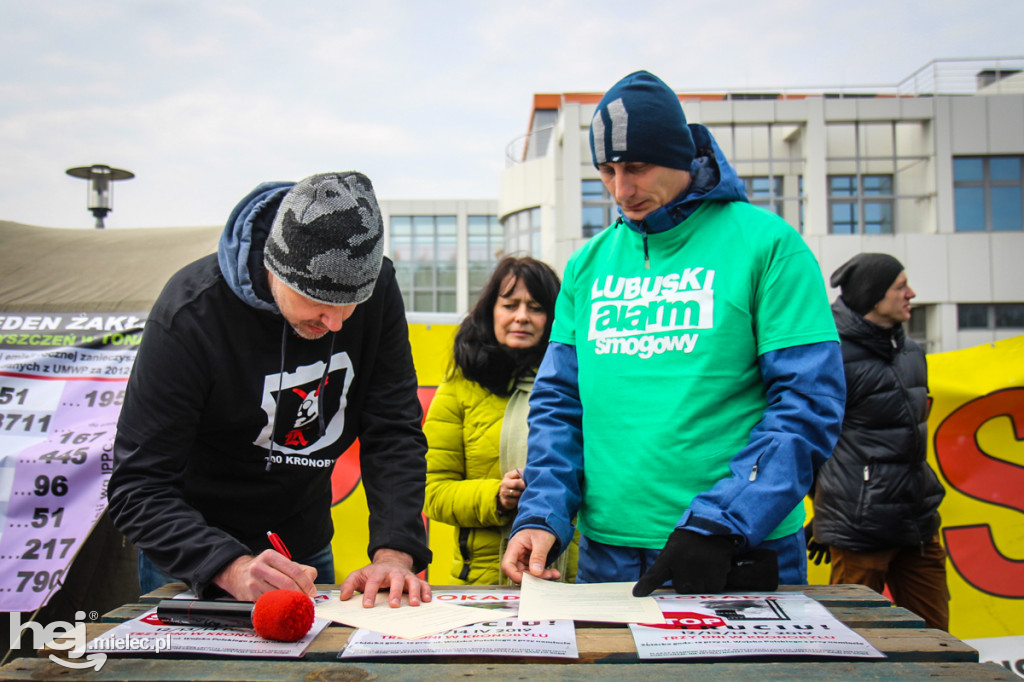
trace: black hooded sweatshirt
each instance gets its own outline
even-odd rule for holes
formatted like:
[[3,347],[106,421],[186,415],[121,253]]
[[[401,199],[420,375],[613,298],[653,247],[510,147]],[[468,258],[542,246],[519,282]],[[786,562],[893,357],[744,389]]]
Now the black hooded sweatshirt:
[[127,387],[114,446],[114,469],[109,484],[109,510],[118,528],[162,570],[188,583],[201,598],[220,593],[211,580],[233,559],[269,548],[266,531],[277,531],[297,561],[313,555],[332,541],[331,474],[335,460],[359,438],[361,474],[370,513],[368,554],[385,547],[405,552],[414,558],[414,572],[424,569],[431,559],[420,514],[424,497],[426,444],[403,302],[392,263],[385,258],[371,298],[358,306],[340,331],[312,341],[298,337],[273,305],[262,263],[262,247],[283,192],[267,193],[239,220],[230,219],[219,249],[220,262],[249,274],[248,278],[226,273],[214,254],[186,266],[171,278],[151,311]]

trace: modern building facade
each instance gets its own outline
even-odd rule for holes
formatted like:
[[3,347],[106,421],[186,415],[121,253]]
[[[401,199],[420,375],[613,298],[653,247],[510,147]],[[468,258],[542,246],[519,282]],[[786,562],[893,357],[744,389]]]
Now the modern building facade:
[[[994,60],[938,60],[891,88],[741,91],[681,93],[679,97],[689,122],[706,124],[746,184],[749,200],[779,214],[803,235],[822,267],[823,279],[855,253],[866,251],[888,252],[903,261],[917,296],[910,332],[930,353],[953,350],[1024,334],[1024,57]],[[616,209],[591,162],[587,132],[601,93],[535,94],[529,134],[510,144],[497,203],[506,253],[529,253],[550,262],[560,273],[574,249],[615,220]],[[830,299],[839,293],[829,287]]]
[[414,319],[432,319],[430,314],[444,313],[433,317],[441,321],[455,321],[473,305],[498,259],[504,254],[504,230],[497,216],[497,199],[484,200],[379,200],[385,227],[385,252],[393,259],[407,312],[417,314]]

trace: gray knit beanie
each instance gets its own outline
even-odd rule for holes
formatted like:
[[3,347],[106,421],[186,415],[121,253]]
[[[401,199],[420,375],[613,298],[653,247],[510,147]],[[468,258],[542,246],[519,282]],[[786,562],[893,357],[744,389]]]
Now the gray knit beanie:
[[332,305],[361,304],[371,296],[381,266],[383,254],[383,229],[381,215],[370,180],[359,172],[350,172],[316,174],[297,183],[285,195],[277,211],[265,248],[264,266],[289,288],[317,302]]
[[841,288],[841,297],[852,310],[863,316],[885,297],[886,293],[904,268],[898,259],[890,255],[882,253],[862,253],[855,256],[841,266],[831,275],[830,282],[831,286]]

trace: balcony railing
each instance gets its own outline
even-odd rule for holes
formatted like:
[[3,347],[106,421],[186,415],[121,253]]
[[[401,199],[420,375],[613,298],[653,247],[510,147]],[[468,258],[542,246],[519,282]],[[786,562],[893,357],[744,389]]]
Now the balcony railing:
[[513,139],[506,147],[506,168],[529,160],[546,156],[547,150],[555,125],[543,127]]

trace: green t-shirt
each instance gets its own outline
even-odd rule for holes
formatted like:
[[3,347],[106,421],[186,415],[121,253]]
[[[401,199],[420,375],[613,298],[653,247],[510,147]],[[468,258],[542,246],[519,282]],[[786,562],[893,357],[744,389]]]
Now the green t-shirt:
[[[677,228],[647,236],[650,269],[645,268],[643,236],[623,224],[608,228],[580,248],[568,263],[557,304],[551,340],[576,346],[583,413],[584,481],[579,523],[582,534],[608,545],[660,548],[694,497],[730,475],[729,461],[744,446],[766,407],[765,389],[758,365],[758,355],[784,347],[838,340],[818,264],[798,233],[780,218],[744,202],[706,203]],[[794,533],[804,521],[800,504],[768,538]]]

